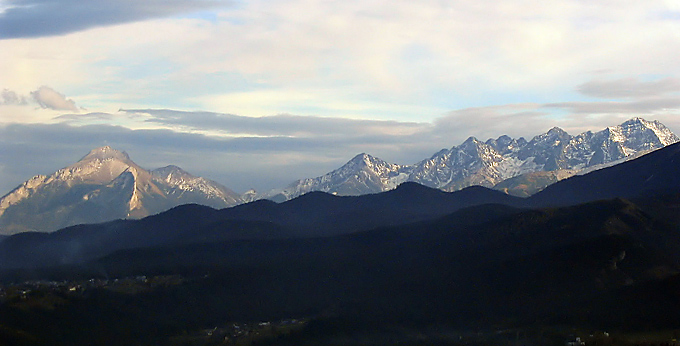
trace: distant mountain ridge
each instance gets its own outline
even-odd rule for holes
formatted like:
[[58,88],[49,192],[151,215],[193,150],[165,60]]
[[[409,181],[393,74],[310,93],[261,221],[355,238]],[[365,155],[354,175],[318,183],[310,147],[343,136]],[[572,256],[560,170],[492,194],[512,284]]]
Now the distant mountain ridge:
[[153,170],[147,170],[134,163],[125,152],[118,151],[107,146],[93,150],[76,163],[60,170],[48,176],[38,175],[25,182],[0,199],[0,234],[11,234],[30,230],[51,231],[75,224],[102,222],[122,218],[140,218],[166,210],[178,205],[190,203],[198,203],[218,208],[222,208],[242,203],[239,195],[218,183],[199,177],[194,176],[176,166],[169,166]]
[[359,154],[342,167],[319,177],[298,180],[285,188],[270,191],[253,198],[253,191],[249,192],[249,199],[265,198],[277,201],[287,200],[312,191],[321,191],[339,195],[357,195],[383,192],[393,189],[399,184],[408,181],[447,191],[455,191],[470,186],[477,185],[492,188],[509,179],[538,172],[556,172],[552,174],[526,178],[514,184],[499,185],[498,189],[520,196],[526,196],[540,190],[550,184],[585,170],[591,170],[638,156],[680,141],[678,137],[658,121],[648,121],[641,118],[633,118],[621,124],[594,133],[589,131],[573,136],[557,127],[528,141],[523,138],[515,139],[505,135],[482,142],[471,136],[460,145],[439,151],[429,158],[412,165],[400,165],[390,163],[365,153]]
[[482,142],[472,136],[458,146],[441,150],[430,157],[411,165],[393,164],[362,152],[341,167],[320,177],[299,180],[282,189],[273,190],[262,194],[252,190],[240,195],[217,183],[188,173],[175,165],[148,171],[134,163],[126,153],[107,147],[93,150],[76,163],[47,176],[39,175],[28,180],[0,199],[0,234],[12,234],[31,230],[50,231],[81,223],[95,223],[124,218],[139,218],[164,211],[182,204],[195,203],[219,209],[263,199],[283,202],[313,191],[319,191],[341,196],[354,196],[391,191],[404,182],[414,182],[428,187],[450,192],[476,185],[496,189],[515,196],[527,197],[560,180],[628,160],[679,141],[678,137],[659,122],[633,118],[621,124],[594,133],[589,131],[573,136],[556,127],[527,141],[523,138],[514,139],[506,135]]

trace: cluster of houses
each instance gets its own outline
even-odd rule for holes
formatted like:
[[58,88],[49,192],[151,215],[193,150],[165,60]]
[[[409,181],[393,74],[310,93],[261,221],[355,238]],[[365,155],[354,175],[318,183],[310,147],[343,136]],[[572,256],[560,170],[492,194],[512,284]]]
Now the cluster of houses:
[[169,276],[160,276],[149,278],[142,276],[128,277],[120,279],[110,279],[93,278],[88,280],[72,281],[53,281],[43,280],[27,281],[20,283],[12,283],[5,285],[0,284],[0,304],[10,299],[27,299],[32,294],[38,292],[47,292],[67,294],[80,294],[88,289],[101,288],[117,290],[123,287],[135,286],[137,287],[152,288],[156,286],[169,285],[177,284],[185,280],[178,275],[171,275]]
[[206,329],[201,332],[202,336],[201,338],[227,345],[234,345],[247,339],[253,341],[276,337],[278,334],[285,334],[303,327],[308,323],[308,319],[285,319],[280,321],[274,322],[265,321],[256,323],[231,323],[224,326],[216,327],[210,329]]

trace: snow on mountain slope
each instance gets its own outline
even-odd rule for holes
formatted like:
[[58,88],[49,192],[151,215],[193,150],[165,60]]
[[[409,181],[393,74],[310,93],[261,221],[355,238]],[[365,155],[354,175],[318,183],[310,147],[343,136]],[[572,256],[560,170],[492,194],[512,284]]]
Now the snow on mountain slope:
[[458,190],[468,186],[479,185],[490,187],[494,185],[493,181],[502,180],[497,167],[503,160],[503,156],[491,146],[480,141],[472,136],[459,146],[447,151],[441,151],[428,160],[421,161],[415,165],[407,180],[427,186],[450,191]]
[[77,162],[48,176],[35,176],[0,199],[0,233],[9,234],[30,230],[51,231],[74,224],[102,222],[120,218],[137,218],[160,212],[181,204],[196,203],[222,208],[242,203],[240,197],[232,191],[212,181],[191,175],[175,166],[170,166],[151,171],[145,170],[133,162],[126,153],[107,147],[102,147],[92,151]]
[[151,174],[155,181],[160,182],[165,194],[169,196],[173,196],[179,199],[193,199],[200,198],[205,199],[208,203],[207,205],[217,208],[224,207],[224,205],[233,205],[240,204],[242,201],[237,193],[213,181],[200,177],[195,176],[173,165],[151,170]]
[[376,193],[393,189],[406,180],[410,169],[396,164],[392,164],[367,154],[363,153],[356,156],[340,168],[322,176],[298,180],[284,189],[272,190],[262,197],[277,201],[288,200],[312,191],[321,191],[338,195],[358,195]]
[[[357,195],[380,192],[392,189],[401,182],[408,181],[447,191],[454,191],[473,185],[493,187],[508,179],[528,174],[526,178],[518,180],[500,187],[505,191],[513,190],[518,195],[539,191],[548,184],[560,180],[584,170],[593,170],[679,141],[678,137],[658,121],[647,121],[641,118],[633,118],[619,125],[594,133],[589,131],[573,136],[556,127],[527,141],[523,138],[515,139],[505,135],[482,142],[472,136],[460,145],[439,151],[429,158],[412,165],[401,165],[391,164],[366,154],[360,154],[339,169],[316,178],[302,179],[285,188],[254,197],[249,194],[250,199],[267,198],[279,201],[287,200],[311,191],[321,191],[344,195]],[[529,175],[534,172],[554,172],[553,174]],[[518,191],[524,187],[527,191]]]

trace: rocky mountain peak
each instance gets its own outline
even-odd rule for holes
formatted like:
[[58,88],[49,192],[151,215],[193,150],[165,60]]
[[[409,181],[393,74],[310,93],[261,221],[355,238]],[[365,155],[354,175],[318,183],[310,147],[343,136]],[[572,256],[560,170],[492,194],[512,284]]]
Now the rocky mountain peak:
[[648,121],[642,118],[636,117],[625,122],[618,126],[622,134],[629,137],[647,136],[656,137],[659,143],[665,146],[679,141],[680,139],[662,124],[658,121]]
[[[300,180],[284,190],[283,196],[288,199],[310,191],[322,191],[343,194],[362,194],[388,190],[405,181],[415,182],[430,187],[451,191],[473,185],[492,186],[506,179],[537,172],[561,171],[550,176],[562,179],[586,169],[616,162],[678,141],[677,137],[658,121],[647,121],[641,118],[633,118],[621,124],[594,133],[589,131],[573,136],[559,127],[554,127],[528,141],[522,137],[516,139],[506,135],[483,142],[474,137],[469,137],[460,145],[441,150],[430,157],[412,165],[396,165],[381,160],[364,153],[358,155],[340,168],[320,177]],[[545,181],[553,181],[549,179],[540,178]]]
[[460,146],[460,147],[464,147],[477,146],[483,143],[473,136],[469,136]]
[[559,127],[552,127],[546,134],[558,136],[563,136],[568,135],[568,133]]
[[544,143],[550,145],[557,145],[560,143],[564,143],[569,141],[572,137],[567,132],[562,129],[558,127],[553,127],[546,133],[537,136],[533,138],[531,142],[538,143]]
[[97,148],[91,151],[79,161],[100,160],[106,160],[113,159],[123,161],[128,161],[131,159],[126,152],[114,149],[109,146],[105,146],[103,147]]
[[163,179],[181,178],[184,177],[193,178],[193,176],[179,167],[174,165],[169,165],[164,167],[159,168],[152,171],[152,174]]
[[352,164],[365,165],[369,164],[374,161],[376,161],[374,157],[370,155],[365,153],[362,153],[357,155],[348,162],[347,164]]
[[653,122],[651,122],[639,117],[635,117],[628,120],[621,124],[622,127],[633,126],[639,125],[640,126],[644,126],[646,127]]
[[191,175],[177,166],[168,166],[152,171],[147,170],[134,163],[125,152],[119,151],[107,146],[92,150],[79,161],[48,176],[38,176],[24,183],[0,199],[0,234],[16,233],[28,230],[51,231],[74,224],[103,222],[118,218],[140,218],[166,210],[181,204],[194,203],[220,208],[236,205],[242,202],[239,195],[221,185],[209,180]]

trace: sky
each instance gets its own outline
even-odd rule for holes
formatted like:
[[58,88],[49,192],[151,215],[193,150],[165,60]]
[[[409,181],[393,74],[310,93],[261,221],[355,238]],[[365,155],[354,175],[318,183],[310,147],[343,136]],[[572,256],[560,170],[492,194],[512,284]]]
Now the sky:
[[0,0],[0,196],[37,174],[49,174],[80,159],[92,149],[106,145],[127,152],[136,163],[149,169],[173,164],[242,193],[251,188],[261,191],[285,186],[297,179],[322,175],[364,152],[394,163],[409,165],[462,142],[471,135],[483,141],[505,134],[529,139],[557,125],[571,134],[617,125],[633,117],[658,120],[680,135],[680,0],[436,0],[349,1],[269,0],[263,1],[175,0]]

